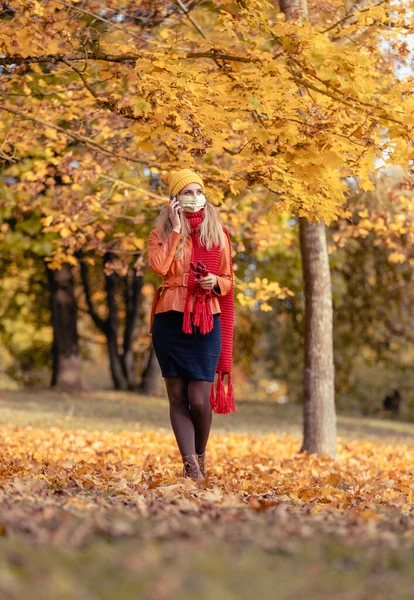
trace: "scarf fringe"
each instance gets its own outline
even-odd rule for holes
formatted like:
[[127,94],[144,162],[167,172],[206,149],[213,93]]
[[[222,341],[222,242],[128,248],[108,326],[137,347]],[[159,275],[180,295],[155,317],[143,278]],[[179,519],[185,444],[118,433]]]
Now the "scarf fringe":
[[236,412],[232,382],[232,378],[230,373],[228,373],[228,380],[227,393],[225,393],[224,382],[224,372],[219,372],[218,377],[216,391],[214,391],[214,382],[212,383],[210,395],[210,404],[213,411],[217,414],[227,414],[231,412]]
[[188,293],[185,301],[184,314],[182,330],[187,334],[191,334],[193,330],[192,327],[190,308],[190,299]]
[[198,293],[196,293],[194,298],[193,311],[193,319],[192,319],[194,326],[202,328],[201,327],[202,317],[204,313],[204,309],[203,302],[204,304],[204,299],[202,295]]
[[182,330],[186,333],[193,333],[192,325],[200,328],[201,334],[206,334],[212,331],[214,324],[214,320],[211,308],[211,294],[196,293],[194,298],[193,315],[191,319],[190,306],[190,296],[186,297]]
[[200,333],[205,334],[211,332],[213,328],[214,322],[211,307],[211,294],[206,294],[208,295],[204,295],[203,310],[201,314],[200,329]]

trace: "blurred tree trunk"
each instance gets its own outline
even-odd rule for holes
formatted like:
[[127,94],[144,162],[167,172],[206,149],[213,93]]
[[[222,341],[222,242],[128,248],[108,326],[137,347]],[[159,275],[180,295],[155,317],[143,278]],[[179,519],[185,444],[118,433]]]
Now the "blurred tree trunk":
[[139,310],[141,299],[141,292],[143,284],[143,273],[134,267],[130,281],[127,275],[124,278],[124,303],[126,311],[126,317],[123,344],[123,351],[121,355],[121,362],[124,375],[128,382],[129,389],[137,389],[139,386],[135,371],[133,347],[133,342],[136,336],[137,332],[139,316]]
[[52,356],[53,360],[51,385],[60,389],[73,390],[81,388],[81,360],[77,327],[77,306],[74,291],[74,281],[70,265],[64,263],[61,269],[55,270],[49,269],[45,262],[48,279],[50,298],[51,319],[53,330]]
[[[132,278],[128,277],[128,274],[121,278],[117,273],[110,268],[113,257],[113,253],[107,252],[104,257],[104,272],[108,311],[107,319],[102,319],[98,314],[93,304],[89,276],[89,269],[87,263],[81,260],[81,254],[77,254],[80,261],[81,278],[89,314],[97,327],[104,333],[107,343],[111,374],[115,390],[137,390],[139,386],[134,369],[133,342],[137,329],[143,281],[143,275],[139,267],[133,269]],[[120,282],[124,285],[125,321],[122,352],[120,349],[119,338],[120,337],[117,299],[116,294]]]
[[[310,223],[304,218],[299,218],[300,238],[305,304],[305,353],[304,376],[304,413],[303,417],[304,437],[301,451],[336,456],[336,416],[335,412],[332,307],[332,293],[326,239],[325,225],[321,223]],[[287,20],[293,20],[307,17],[307,0],[279,0],[280,10],[285,13]]]
[[[101,329],[107,338],[107,342],[110,366],[113,383],[116,390],[127,390],[129,386],[123,368],[118,346],[118,332],[119,326],[118,311],[116,301],[117,274],[113,272],[109,275],[105,273],[105,287],[107,295],[108,315],[107,319],[104,321]],[[104,264],[111,261],[112,257],[108,252],[104,257]]]
[[148,360],[147,364],[144,370],[142,375],[142,379],[140,389],[144,394],[151,395],[156,395],[158,387],[158,383],[161,375],[159,364],[154,351],[153,346],[151,346],[150,354]]

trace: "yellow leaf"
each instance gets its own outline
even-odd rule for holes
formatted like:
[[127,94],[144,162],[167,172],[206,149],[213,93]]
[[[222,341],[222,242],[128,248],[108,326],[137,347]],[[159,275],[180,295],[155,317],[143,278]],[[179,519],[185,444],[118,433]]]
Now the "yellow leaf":
[[142,250],[145,248],[146,243],[145,239],[141,238],[134,238],[133,241],[137,249]]
[[392,263],[404,263],[407,259],[407,257],[403,254],[399,252],[392,252],[388,257],[388,261]]
[[62,238],[66,238],[73,234],[72,233],[70,229],[66,227],[63,227],[60,231],[59,233]]
[[55,129],[48,127],[45,130],[45,134],[49,139],[56,140],[58,139],[58,133]]
[[260,306],[260,310],[264,312],[267,312],[272,311],[272,307],[266,302],[262,302]]
[[54,217],[52,215],[48,215],[47,217],[42,218],[42,224],[46,227],[50,225],[53,221]]

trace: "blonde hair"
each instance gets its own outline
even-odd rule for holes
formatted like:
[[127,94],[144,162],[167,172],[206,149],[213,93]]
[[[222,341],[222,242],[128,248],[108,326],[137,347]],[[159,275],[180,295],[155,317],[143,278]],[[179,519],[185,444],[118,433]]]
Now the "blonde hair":
[[[215,245],[223,247],[225,242],[224,234],[220,218],[217,209],[206,201],[205,210],[205,215],[200,227],[200,244],[209,250]],[[172,230],[172,225],[169,216],[169,205],[162,209],[157,219],[155,224],[165,240]],[[177,247],[175,257],[181,259],[184,254],[184,249],[190,234],[190,226],[181,209],[181,217],[180,215],[182,237]]]

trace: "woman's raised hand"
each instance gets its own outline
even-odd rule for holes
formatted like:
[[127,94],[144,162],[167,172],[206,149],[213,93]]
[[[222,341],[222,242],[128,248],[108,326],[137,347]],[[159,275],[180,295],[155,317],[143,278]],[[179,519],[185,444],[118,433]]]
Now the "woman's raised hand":
[[180,218],[181,210],[180,203],[176,197],[170,198],[169,211],[169,217],[174,231],[181,233],[181,222]]

